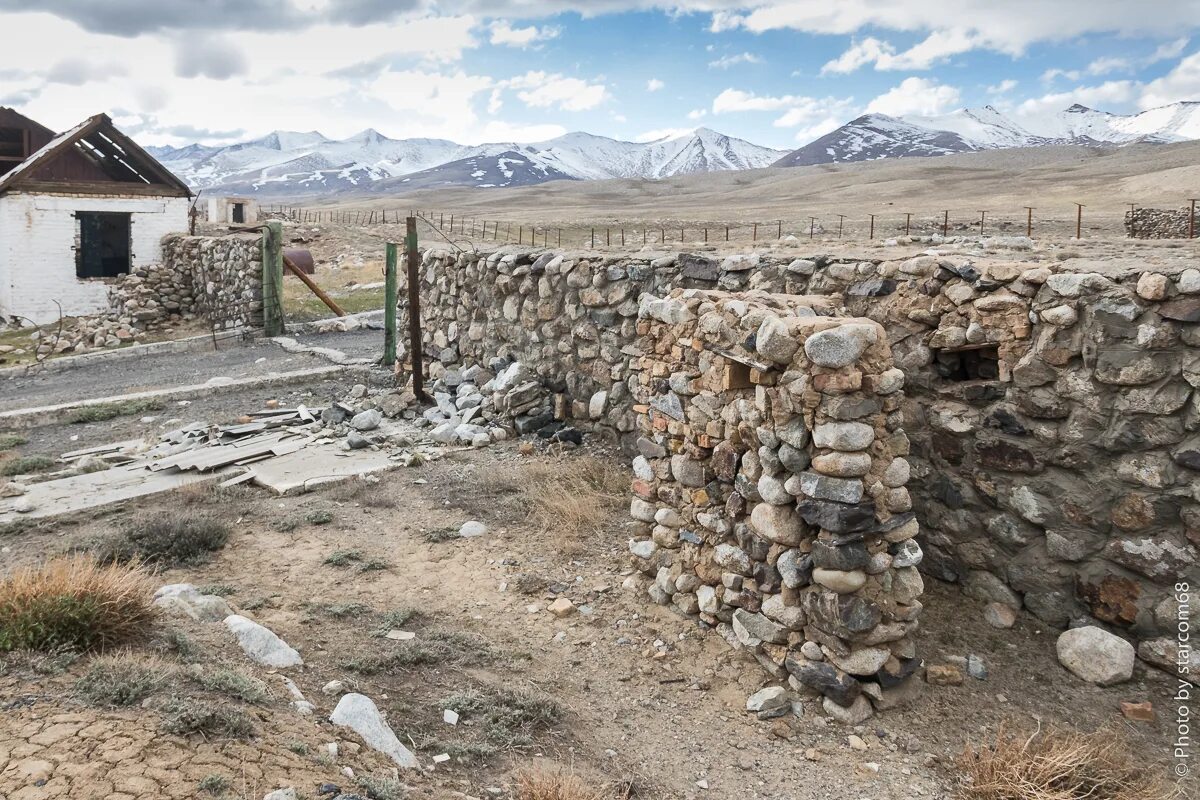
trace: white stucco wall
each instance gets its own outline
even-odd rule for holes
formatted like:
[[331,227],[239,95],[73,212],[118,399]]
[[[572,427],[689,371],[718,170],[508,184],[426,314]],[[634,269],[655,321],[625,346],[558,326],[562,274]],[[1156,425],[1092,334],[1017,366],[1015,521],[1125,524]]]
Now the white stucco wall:
[[161,262],[161,240],[164,234],[187,231],[188,198],[166,197],[41,195],[14,193],[0,196],[0,316],[20,315],[42,325],[57,320],[59,311],[55,301],[62,305],[62,313],[67,316],[95,314],[107,310],[107,286],[103,279],[77,279],[75,251],[77,226],[76,211],[118,212],[131,214],[132,267]]

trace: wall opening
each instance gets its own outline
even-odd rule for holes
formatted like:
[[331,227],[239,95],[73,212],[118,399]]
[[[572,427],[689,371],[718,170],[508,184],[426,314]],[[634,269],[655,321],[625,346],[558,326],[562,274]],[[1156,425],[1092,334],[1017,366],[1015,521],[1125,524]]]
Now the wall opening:
[[977,347],[949,350],[934,350],[934,368],[942,379],[952,382],[994,381],[1000,378],[998,345],[983,345]]
[[0,127],[0,175],[7,173],[24,161],[30,154],[30,137],[28,131],[20,128],[10,128]]
[[77,212],[80,234],[76,255],[77,277],[81,279],[116,277],[129,273],[131,264],[131,213]]
[[245,204],[238,202],[232,204],[232,223],[237,224],[245,224]]

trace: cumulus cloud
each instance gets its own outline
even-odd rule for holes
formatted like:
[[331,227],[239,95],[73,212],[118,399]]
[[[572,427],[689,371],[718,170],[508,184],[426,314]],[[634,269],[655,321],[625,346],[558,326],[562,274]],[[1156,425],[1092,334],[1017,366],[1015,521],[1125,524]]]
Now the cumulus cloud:
[[910,77],[903,80],[900,84],[875,98],[867,105],[866,112],[894,116],[912,115],[931,116],[943,113],[958,105],[961,95],[957,88],[939,83],[933,80],[915,77]]
[[[307,16],[288,0],[206,0],[202,8],[193,0],[44,0],[39,0],[36,9],[71,21],[87,31],[127,37],[163,30],[194,30],[247,29],[261,25],[265,19],[275,28],[290,28],[302,24]],[[32,11],[28,0],[0,0],[0,11]]]
[[688,119],[695,121],[698,120],[703,119],[708,113],[707,109],[703,108],[697,108],[689,111],[687,115]]
[[999,95],[1006,94],[1017,87],[1018,81],[1011,79],[1005,79],[996,84],[987,86],[986,90],[989,95]]
[[528,106],[534,108],[556,108],[567,111],[583,111],[596,108],[611,97],[606,85],[602,83],[590,83],[582,79],[547,73],[543,71],[531,71],[520,76],[501,82],[503,86],[516,91],[517,96]]
[[1185,100],[1194,100],[1200,97],[1200,50],[1185,57],[1169,72],[1160,78],[1151,81],[1142,88],[1138,102],[1139,108],[1146,109]]
[[853,98],[815,97],[792,95],[762,95],[735,89],[725,89],[713,100],[712,110],[713,114],[756,112],[784,112],[772,123],[777,128],[795,128],[794,136],[797,141],[807,141],[834,130],[856,113]]
[[661,90],[665,87],[665,83],[661,80],[656,78],[652,78],[646,82],[646,92],[656,92]]
[[868,64],[873,64],[876,70],[925,70],[954,55],[970,51],[978,42],[978,38],[960,29],[945,31],[935,31],[922,41],[905,51],[898,53],[890,43],[871,37],[855,42],[837,58],[826,63],[821,70],[822,74],[852,72]]
[[1138,95],[1139,85],[1136,81],[1122,80],[1110,81],[1094,86],[1080,86],[1068,91],[1049,93],[1037,98],[1030,98],[1017,105],[1016,112],[1019,116],[1034,117],[1050,112],[1060,111],[1074,104],[1079,104],[1090,107],[1105,106],[1130,102]]
[[490,28],[490,43],[494,45],[522,48],[527,48],[539,42],[556,38],[561,34],[561,29],[553,26],[531,26],[520,28],[515,28],[507,21],[502,20],[493,23]]
[[646,131],[634,138],[634,142],[651,142],[666,139],[671,139],[689,135],[693,133],[695,129],[689,128],[665,128]]

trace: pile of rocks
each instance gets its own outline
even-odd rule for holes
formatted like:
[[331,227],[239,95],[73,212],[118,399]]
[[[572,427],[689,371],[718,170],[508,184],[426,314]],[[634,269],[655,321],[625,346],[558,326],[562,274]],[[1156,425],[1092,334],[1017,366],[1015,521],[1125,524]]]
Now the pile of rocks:
[[422,420],[431,426],[430,439],[445,444],[458,444],[482,447],[508,438],[510,430],[518,435],[533,434],[551,441],[578,444],[583,440],[579,429],[559,421],[555,406],[555,396],[520,362],[495,357],[487,364],[445,369],[434,383],[432,391],[435,405],[425,410]]
[[721,632],[733,646],[748,649],[767,670],[802,695],[820,698],[828,715],[857,725],[877,709],[892,708],[920,689],[920,661],[913,638],[920,610],[922,550],[914,539],[919,531],[908,492],[908,440],[900,426],[903,374],[893,367],[884,329],[870,320],[821,316],[810,299],[749,292],[741,295],[678,289],[663,300],[643,294],[639,324],[646,354],[636,362],[634,383],[640,427],[631,510],[637,535],[629,544],[637,574],[627,584]]
[[1171,239],[1188,238],[1193,214],[1189,207],[1178,210],[1149,208],[1139,208],[1124,214],[1124,224],[1127,236],[1140,239]]

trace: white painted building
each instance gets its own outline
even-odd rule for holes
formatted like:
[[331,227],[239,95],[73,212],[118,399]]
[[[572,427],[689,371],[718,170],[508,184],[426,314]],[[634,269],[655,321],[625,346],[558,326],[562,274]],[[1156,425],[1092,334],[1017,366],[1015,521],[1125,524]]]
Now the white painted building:
[[206,221],[217,224],[234,225],[252,225],[257,223],[259,218],[259,204],[256,199],[245,197],[226,197],[208,197],[206,201]]
[[57,137],[43,126],[7,108],[0,108],[0,319],[39,324],[52,323],[62,316],[82,316],[107,312],[109,285],[134,268],[161,262],[161,240],[164,234],[187,231],[190,189],[129,138],[116,129],[107,115],[96,115]]

